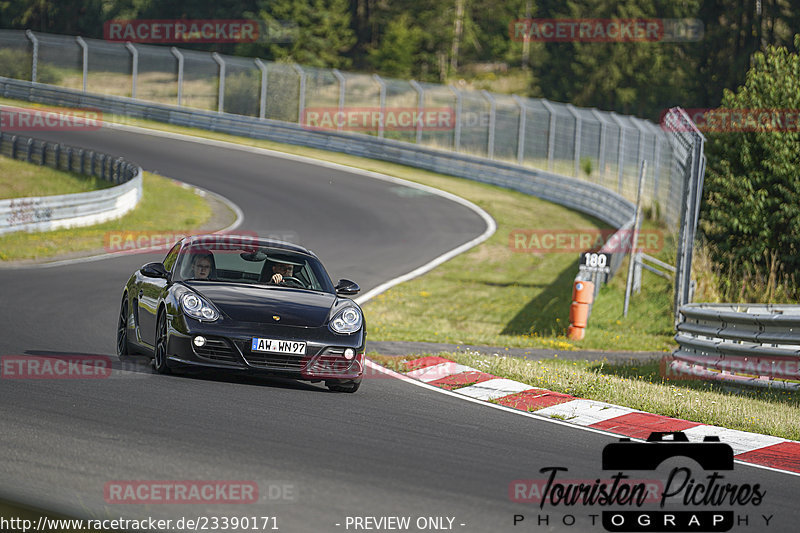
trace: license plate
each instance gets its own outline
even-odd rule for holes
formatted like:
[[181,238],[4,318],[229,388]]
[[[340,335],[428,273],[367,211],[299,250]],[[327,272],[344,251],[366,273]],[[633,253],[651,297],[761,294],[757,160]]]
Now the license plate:
[[306,354],[306,343],[304,342],[260,338],[252,338],[251,351],[267,352],[282,353],[302,355]]

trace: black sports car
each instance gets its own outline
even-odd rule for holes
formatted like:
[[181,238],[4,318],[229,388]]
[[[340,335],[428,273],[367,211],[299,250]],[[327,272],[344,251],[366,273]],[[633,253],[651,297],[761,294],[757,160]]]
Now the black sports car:
[[131,276],[124,288],[117,330],[117,352],[121,358],[133,353],[152,355],[157,373],[168,373],[171,369],[189,366],[258,372],[312,381],[324,381],[328,389],[354,393],[359,387],[363,376],[366,332],[362,309],[348,297],[360,291],[356,283],[342,279],[334,286],[318,258],[306,248],[284,242],[229,235],[202,235],[183,238],[167,253],[163,263],[148,263]]

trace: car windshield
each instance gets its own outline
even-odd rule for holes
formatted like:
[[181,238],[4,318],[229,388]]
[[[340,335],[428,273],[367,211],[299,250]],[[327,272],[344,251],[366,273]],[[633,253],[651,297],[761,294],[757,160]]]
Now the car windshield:
[[242,247],[218,246],[205,244],[187,246],[182,250],[177,263],[175,280],[211,281],[255,284],[273,287],[289,287],[334,293],[334,289],[331,280],[319,261],[308,255],[280,248],[264,247]]

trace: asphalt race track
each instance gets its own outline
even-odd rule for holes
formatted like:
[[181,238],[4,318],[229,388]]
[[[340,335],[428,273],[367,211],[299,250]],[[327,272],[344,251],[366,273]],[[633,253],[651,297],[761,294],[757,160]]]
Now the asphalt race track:
[[[547,478],[539,469],[554,466],[569,468],[558,479],[592,480],[611,477],[601,469],[601,449],[616,438],[475,403],[389,378],[367,379],[355,395],[330,393],[320,385],[277,379],[200,375],[158,376],[142,357],[122,363],[114,356],[114,371],[108,379],[52,380],[1,379],[0,389],[0,497],[64,511],[80,517],[120,518],[276,517],[267,524],[288,532],[357,531],[355,517],[410,517],[409,531],[451,530],[469,532],[520,531],[604,531],[591,520],[602,508],[513,502],[508,491],[513,480]],[[407,272],[484,232],[483,219],[465,207],[434,195],[417,193],[396,184],[280,158],[115,130],[87,133],[51,133],[38,136],[125,156],[148,169],[218,192],[240,206],[246,217],[240,229],[264,235],[292,233],[318,254],[334,278],[354,278],[365,290]],[[113,354],[116,323],[122,285],[135,268],[164,254],[128,256],[51,268],[0,270],[0,355]],[[139,480],[232,480],[258,483],[259,501],[246,504],[108,504],[104,490],[108,483]],[[738,531],[796,531],[800,477],[737,464],[733,472],[724,472],[724,484],[759,486],[765,493],[762,503],[724,504],[717,508],[735,511]],[[692,472],[698,485],[709,482],[697,467]],[[658,473],[636,472],[638,479],[657,477]],[[445,517],[441,522],[417,520],[421,517]],[[514,527],[514,515],[525,517]],[[373,531],[398,530],[372,527]]]

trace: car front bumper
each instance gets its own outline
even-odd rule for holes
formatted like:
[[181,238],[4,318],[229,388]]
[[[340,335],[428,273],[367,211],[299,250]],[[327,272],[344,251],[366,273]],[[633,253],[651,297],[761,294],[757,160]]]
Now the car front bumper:
[[[313,328],[252,323],[205,323],[181,316],[171,320],[169,328],[168,359],[171,364],[254,372],[308,380],[351,380],[360,378],[364,372],[365,333],[364,329],[349,335],[338,335],[329,330],[327,326]],[[306,342],[306,353],[302,355],[251,351],[251,342],[254,337]],[[207,340],[201,348],[192,341],[198,336],[202,336]],[[349,348],[355,353],[351,359],[345,358],[345,351]]]

